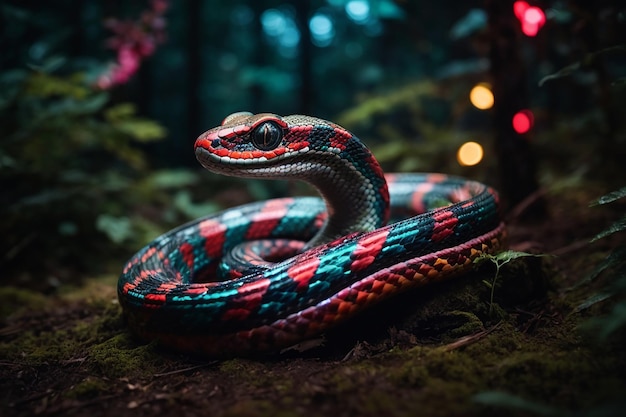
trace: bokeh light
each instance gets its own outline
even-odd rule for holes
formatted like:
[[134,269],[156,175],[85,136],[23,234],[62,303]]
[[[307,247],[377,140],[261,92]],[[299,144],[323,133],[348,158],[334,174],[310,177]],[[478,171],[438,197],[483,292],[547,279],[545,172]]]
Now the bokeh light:
[[268,9],[262,13],[261,18],[261,23],[265,32],[270,36],[279,36],[284,32],[287,27],[287,19],[281,11],[274,9]]
[[522,32],[526,35],[530,37],[536,36],[539,30],[546,22],[546,16],[541,8],[534,6],[530,6],[526,1],[515,1],[513,5],[514,14],[521,23]]
[[490,85],[486,83],[480,83],[473,87],[470,93],[470,100],[473,105],[477,108],[483,110],[489,109],[493,106],[494,102],[494,96],[490,88]]
[[335,35],[334,24],[330,17],[322,13],[317,13],[309,20],[309,27],[311,34],[313,43],[317,46],[322,47],[329,46],[331,43]]
[[463,166],[472,166],[478,164],[483,158],[484,152],[482,147],[479,143],[470,141],[465,143],[458,149],[457,156],[458,163]]
[[363,23],[367,22],[370,16],[370,6],[368,1],[364,0],[351,0],[346,3],[345,8],[347,14],[350,19],[357,23]]
[[534,123],[534,116],[532,112],[528,109],[524,109],[519,111],[513,116],[512,121],[513,128],[517,133],[522,134],[527,133],[532,127]]
[[277,50],[279,54],[286,58],[294,58],[297,54],[301,36],[293,15],[287,11],[276,9],[268,9],[262,13],[260,18],[262,27],[264,32],[271,42],[279,46]]

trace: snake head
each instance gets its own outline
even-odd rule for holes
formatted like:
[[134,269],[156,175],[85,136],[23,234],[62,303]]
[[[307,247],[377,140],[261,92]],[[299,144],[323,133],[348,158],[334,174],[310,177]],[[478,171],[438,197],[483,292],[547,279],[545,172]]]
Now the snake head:
[[329,215],[329,220],[308,245],[314,246],[357,231],[373,230],[386,222],[389,216],[389,194],[382,169],[374,157],[361,141],[345,129],[329,121],[304,115],[291,115],[282,117],[271,113],[253,114],[246,112],[237,112],[226,117],[221,125],[205,132],[196,140],[195,151],[198,161],[209,171],[226,175],[251,178],[296,179],[305,181],[317,189],[325,201]]
[[262,168],[284,162],[295,155],[304,153],[309,150],[308,132],[312,131],[313,125],[291,125],[283,117],[269,113],[254,114],[247,112],[238,112],[230,115],[225,118],[221,125],[205,132],[196,140],[195,147],[196,157],[205,168],[211,171],[229,175],[237,175],[248,174],[252,176],[265,176]]

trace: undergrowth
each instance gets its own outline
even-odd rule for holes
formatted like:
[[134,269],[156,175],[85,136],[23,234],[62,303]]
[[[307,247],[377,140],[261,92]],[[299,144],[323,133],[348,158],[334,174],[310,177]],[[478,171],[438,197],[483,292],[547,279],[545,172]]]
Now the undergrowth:
[[[573,315],[601,304],[608,305],[608,312],[594,315],[581,321],[578,330],[589,336],[592,344],[602,345],[604,349],[610,349],[606,342],[611,342],[621,346],[626,335],[624,328],[626,324],[626,244],[618,243],[598,265],[572,288],[568,288],[567,292],[584,287],[592,288],[595,283],[600,282],[588,297],[571,310]],[[491,407],[502,408],[517,412],[523,412],[531,415],[551,417],[572,417],[585,416],[600,417],[621,415],[626,405],[622,399],[613,399],[608,402],[579,411],[556,407],[505,391],[484,391],[472,397],[476,403]],[[492,283],[484,282],[492,288],[492,297],[491,302],[493,306],[493,293],[500,268],[504,264],[517,257],[516,252],[504,252],[496,256],[489,256],[488,259],[495,263],[496,271]],[[626,214],[591,239],[590,244],[626,230]],[[609,204],[626,197],[626,186],[618,190],[605,195],[591,203],[590,207]],[[521,257],[529,254],[520,253]]]

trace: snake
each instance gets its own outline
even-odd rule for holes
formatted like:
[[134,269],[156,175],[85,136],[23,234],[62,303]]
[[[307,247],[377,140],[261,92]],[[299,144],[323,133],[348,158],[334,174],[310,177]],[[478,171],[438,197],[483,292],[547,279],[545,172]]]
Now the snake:
[[214,356],[239,356],[276,352],[321,335],[372,306],[399,293],[473,270],[476,258],[503,250],[507,231],[500,214],[498,192],[481,182],[438,173],[385,173],[371,152],[354,134],[335,123],[311,116],[239,112],[227,116],[220,125],[205,132],[195,140],[195,155],[200,164],[211,172],[229,176],[306,181],[321,195],[277,198],[246,204],[210,214],[166,232],[138,251],[124,266],[116,291],[129,330],[142,340],[155,341],[165,348],[187,353]]

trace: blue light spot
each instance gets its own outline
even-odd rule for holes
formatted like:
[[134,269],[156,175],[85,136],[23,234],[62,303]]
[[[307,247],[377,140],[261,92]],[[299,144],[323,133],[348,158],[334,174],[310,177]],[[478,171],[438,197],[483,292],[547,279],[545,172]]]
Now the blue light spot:
[[332,20],[325,14],[321,13],[317,13],[309,20],[309,27],[313,42],[316,46],[323,47],[330,45],[335,35],[334,24]]
[[261,18],[261,22],[263,29],[267,35],[272,36],[278,36],[282,34],[285,30],[287,26],[287,20],[285,16],[281,11],[274,9],[268,9],[262,13]]
[[289,25],[282,34],[279,41],[282,46],[289,48],[293,48],[297,46],[300,40],[300,32],[295,25]]
[[262,13],[260,20],[263,30],[267,37],[269,42],[278,46],[277,51],[280,55],[286,58],[292,58],[296,56],[298,51],[297,47],[300,41],[301,35],[294,18],[288,10],[268,9]]
[[365,23],[369,19],[370,15],[370,9],[369,2],[365,0],[352,0],[345,4],[345,10],[348,16],[352,20],[357,23]]

